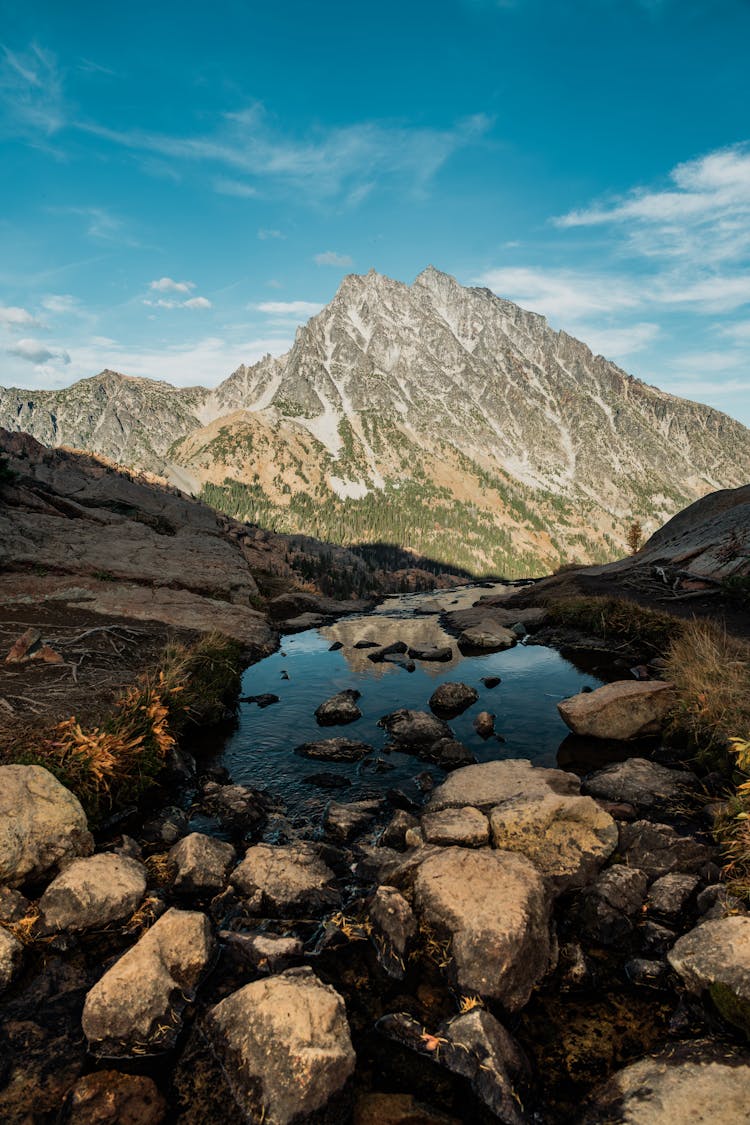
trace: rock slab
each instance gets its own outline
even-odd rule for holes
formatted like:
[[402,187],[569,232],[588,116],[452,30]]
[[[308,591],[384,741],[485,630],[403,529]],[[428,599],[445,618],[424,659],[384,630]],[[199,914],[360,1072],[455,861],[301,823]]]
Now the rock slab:
[[674,685],[665,681],[617,681],[586,693],[581,693],[559,703],[558,710],[564,722],[576,734],[589,737],[627,741],[659,733],[669,712],[676,702]]
[[343,1000],[331,986],[323,984],[309,968],[299,968],[249,984],[220,1002],[208,1015],[207,1033],[212,1050],[221,1062],[237,1105],[248,1121],[263,1121],[265,1125],[287,1125],[306,1118],[327,1105],[332,1097],[344,1088],[354,1070],[356,1058],[352,1045]]
[[78,799],[44,767],[33,765],[0,765],[0,882],[14,887],[43,876],[63,862],[93,852],[93,840],[88,830],[87,819]]
[[92,1053],[117,1057],[147,1054],[165,1050],[174,1045],[182,1025],[182,1014],[209,965],[214,953],[214,942],[209,921],[204,914],[171,908],[104,975],[87,994],[82,1017],[83,1030]]

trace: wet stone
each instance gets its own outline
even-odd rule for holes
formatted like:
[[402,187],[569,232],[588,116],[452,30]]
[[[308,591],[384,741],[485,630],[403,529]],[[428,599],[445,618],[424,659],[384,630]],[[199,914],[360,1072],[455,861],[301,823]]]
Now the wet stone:
[[643,870],[651,878],[655,879],[672,872],[698,873],[714,860],[715,850],[691,836],[682,836],[670,826],[640,819],[630,824],[621,824],[620,829],[620,838],[618,850],[627,864]]
[[367,830],[383,808],[383,801],[379,799],[354,802],[347,804],[331,801],[326,808],[323,820],[323,827],[327,835],[340,842],[345,843]]
[[322,726],[331,725],[343,725],[356,721],[362,717],[362,713],[356,703],[362,694],[357,689],[347,689],[331,697],[319,705],[315,712],[315,717],[318,724]]
[[302,757],[314,760],[341,762],[358,762],[374,751],[372,746],[362,742],[341,737],[303,743],[295,749],[295,753]]
[[650,887],[646,903],[649,913],[656,915],[668,921],[676,921],[683,915],[694,895],[700,885],[700,878],[694,875],[675,872],[663,876],[655,881]]
[[380,842],[384,847],[402,850],[405,846],[405,834],[407,830],[418,827],[419,822],[413,814],[402,809],[397,809],[393,816],[381,835]]
[[39,909],[45,932],[74,931],[102,927],[130,916],[140,904],[146,892],[146,869],[138,861],[111,853],[102,853],[90,857],[75,860],[48,886],[39,903]]
[[317,848],[307,843],[277,846],[261,843],[248,849],[243,860],[231,875],[230,882],[244,896],[246,908],[254,914],[265,914],[270,917],[313,913],[338,905],[340,900],[334,874],[321,857]]
[[102,1070],[86,1075],[77,1081],[68,1099],[66,1121],[70,1125],[160,1125],[166,1115],[167,1105],[152,1078],[142,1075],[132,1075],[110,1070]]
[[668,986],[669,978],[669,966],[665,961],[645,958],[633,958],[625,963],[625,973],[629,980],[636,986],[661,990]]
[[236,859],[236,852],[232,845],[201,833],[194,832],[185,837],[169,851],[169,861],[174,871],[174,887],[177,892],[183,894],[215,894],[223,889],[226,884],[229,872]]
[[458,682],[454,683],[443,683],[434,691],[429,701],[430,708],[436,714],[447,718],[460,714],[478,700],[478,692],[473,688],[463,683]]

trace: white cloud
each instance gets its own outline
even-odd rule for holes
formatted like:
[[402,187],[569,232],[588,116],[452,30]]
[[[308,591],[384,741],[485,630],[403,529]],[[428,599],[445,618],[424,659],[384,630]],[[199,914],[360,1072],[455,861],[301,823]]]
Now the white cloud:
[[264,302],[251,306],[264,313],[285,316],[311,316],[317,314],[323,307],[321,303],[298,300],[287,302],[276,302],[272,301]]
[[64,367],[69,362],[76,378],[95,374],[106,368],[132,375],[165,380],[177,386],[203,385],[212,386],[223,380],[242,363],[253,364],[269,353],[279,356],[288,350],[293,342],[289,333],[281,334],[243,340],[235,344],[218,337],[203,337],[187,343],[151,348],[138,348],[99,337],[92,337],[83,345],[70,347],[70,356],[66,360],[60,355],[52,357],[30,374],[28,364],[19,364],[11,376],[19,386],[45,387],[67,385],[74,377]]
[[151,290],[162,292],[174,292],[187,293],[195,288],[195,283],[191,281],[176,281],[169,277],[163,277],[148,284]]
[[217,193],[238,198],[253,198],[258,196],[258,191],[250,185],[241,181],[225,177],[219,177],[214,179],[213,184],[214,189]]
[[619,359],[643,350],[655,341],[660,332],[660,325],[650,322],[642,322],[627,326],[590,328],[580,324],[576,328],[576,334],[595,354],[599,354],[611,359]]
[[24,308],[13,306],[0,306],[0,324],[9,328],[38,326],[38,322],[34,316]]
[[551,318],[562,324],[598,313],[608,313],[637,308],[641,301],[639,286],[629,280],[569,270],[553,270],[509,267],[488,270],[475,280],[490,288],[498,295]]
[[71,316],[77,316],[82,317],[86,315],[78,298],[69,294],[50,294],[42,298],[41,303],[43,308],[54,315]]
[[117,145],[174,159],[217,165],[303,193],[306,200],[343,196],[355,204],[367,195],[373,183],[395,181],[418,193],[424,191],[440,168],[456,152],[483,139],[493,123],[484,113],[468,117],[445,129],[406,126],[366,121],[343,127],[326,129],[318,126],[303,136],[284,135],[274,128],[262,105],[257,103],[237,112],[224,115],[211,133],[189,137],[155,133],[139,129],[117,131],[92,122],[79,122],[76,127]]
[[212,302],[207,298],[200,296],[196,296],[185,301],[182,305],[183,308],[197,310],[208,309],[212,307]]
[[746,145],[734,145],[677,165],[669,174],[670,185],[662,189],[635,188],[625,197],[571,211],[555,220],[560,228],[597,226],[616,224],[624,228],[632,249],[645,256],[681,257],[712,264],[740,260],[750,247],[750,148]]
[[750,320],[746,320],[733,323],[725,326],[721,326],[720,331],[722,335],[734,340],[738,343],[750,343]]
[[333,251],[320,252],[314,256],[314,260],[317,265],[322,266],[346,267],[353,264],[353,260],[349,255],[339,254]]
[[287,236],[280,230],[276,229],[260,228],[257,233],[258,239],[263,240],[279,239],[283,240]]
[[156,300],[152,300],[147,298],[142,301],[144,305],[155,308],[203,310],[208,309],[212,307],[212,302],[206,298],[201,296],[197,296],[183,301],[170,298],[160,298]]
[[59,349],[53,350],[42,342],[31,338],[19,339],[16,344],[6,350],[11,354],[36,365],[44,364],[52,360],[56,360],[66,365],[70,363],[70,356],[66,351]]

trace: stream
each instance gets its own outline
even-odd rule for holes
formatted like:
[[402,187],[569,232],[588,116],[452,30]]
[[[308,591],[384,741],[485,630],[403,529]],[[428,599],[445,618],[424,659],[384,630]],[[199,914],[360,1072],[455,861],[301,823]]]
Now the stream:
[[[332,625],[281,636],[280,650],[245,670],[242,686],[243,697],[276,694],[280,702],[265,707],[241,702],[238,726],[226,742],[220,761],[236,783],[267,788],[284,801],[288,815],[317,817],[331,794],[318,788],[313,780],[322,773],[340,777],[340,800],[357,800],[399,787],[416,798],[414,778],[425,766],[411,755],[384,749],[389,738],[377,720],[400,708],[429,711],[429,698],[440,683],[461,681],[478,690],[479,700],[449,723],[455,735],[482,762],[500,758],[530,758],[535,765],[555,766],[560,746],[569,732],[557,713],[557,701],[600,684],[602,680],[574,666],[553,649],[521,640],[515,647],[499,652],[462,655],[455,640],[441,625],[440,613],[471,606],[481,595],[500,592],[507,587],[499,586],[391,596],[370,613],[346,616]],[[313,762],[293,753],[301,743],[340,736],[371,743],[376,752],[360,763]],[[451,646],[454,654],[449,662],[420,662],[411,673],[397,664],[372,662],[367,654],[373,649],[354,647],[363,640],[386,646],[399,640],[417,649]],[[362,719],[346,725],[320,727],[314,715],[316,706],[334,694],[349,688],[359,690]],[[500,738],[481,739],[473,727],[474,718],[485,709],[496,715],[495,729]],[[489,689],[481,682],[488,677],[500,677],[501,683]],[[432,765],[427,769],[437,782],[444,772]],[[337,641],[343,647],[330,651]]]

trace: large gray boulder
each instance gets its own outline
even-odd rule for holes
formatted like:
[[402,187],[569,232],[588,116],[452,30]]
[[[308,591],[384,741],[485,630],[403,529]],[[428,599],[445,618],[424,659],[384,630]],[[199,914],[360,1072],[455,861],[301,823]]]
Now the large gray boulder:
[[617,681],[586,693],[581,693],[559,703],[558,710],[564,722],[576,734],[591,737],[625,741],[657,734],[661,731],[668,714],[676,702],[675,685],[662,681]]
[[237,1106],[248,1122],[262,1122],[266,1125],[287,1125],[302,1121],[323,1108],[345,1087],[355,1068],[356,1056],[352,1046],[343,999],[332,987],[321,982],[307,966],[249,984],[217,1004],[207,1016],[206,1033],[213,1053],[220,1061]]
[[667,955],[672,968],[677,972],[688,990],[697,994],[707,992],[724,1017],[750,1035],[750,916],[730,916],[704,922],[677,940]]
[[475,850],[449,846],[427,856],[417,869],[414,884],[415,909],[424,926],[438,936],[449,939],[456,982],[462,993],[472,993],[498,1000],[510,1011],[520,1010],[528,1000],[532,990],[546,973],[550,958],[550,897],[539,872],[526,857],[505,851]]
[[583,1113],[576,1120],[576,1125],[674,1125],[741,1125],[750,1121],[750,1059],[736,1051],[707,1042],[698,1042],[690,1045],[678,1045],[658,1055],[640,1060],[617,1072],[591,1096]]
[[338,905],[340,898],[335,882],[335,875],[326,864],[315,847],[307,842],[289,845],[258,844],[248,849],[243,860],[232,873],[230,882],[247,900],[247,908],[257,914],[265,913],[274,916],[312,912]]
[[431,817],[441,810],[470,806],[489,814],[492,842],[497,848],[521,853],[532,860],[553,887],[560,890],[584,885],[592,879],[618,845],[618,830],[611,816],[591,798],[580,796],[578,777],[558,770],[535,767],[526,759],[488,762],[456,771],[433,792],[428,802],[426,819],[429,831]]
[[79,800],[45,768],[37,765],[0,765],[0,883],[16,886],[40,878],[66,861],[93,852],[93,839],[88,830],[87,819]]
[[714,849],[691,836],[681,836],[673,827],[648,820],[641,820],[628,824],[622,824],[620,828],[620,838],[618,850],[627,864],[643,870],[652,880],[672,872],[694,873],[699,872],[714,859],[716,853]]
[[183,1014],[214,955],[214,941],[208,919],[203,913],[172,909],[168,910],[104,975],[89,992],[85,1001],[82,1020],[84,1033],[92,1053],[113,1056],[133,1056],[165,1050],[174,1045],[181,1028]]
[[222,890],[226,884],[229,872],[236,859],[236,851],[231,844],[194,831],[172,847],[169,853],[169,862],[174,872],[174,887],[177,892],[184,894],[215,894]]
[[614,802],[625,802],[644,812],[653,812],[684,803],[686,798],[696,785],[694,774],[669,768],[642,758],[629,758],[624,761],[611,764],[589,775],[582,784],[583,791],[596,798]]
[[103,926],[130,916],[140,904],[146,892],[147,875],[145,867],[134,859],[112,853],[101,853],[90,857],[75,860],[47,887],[39,903],[39,909],[44,928],[49,932],[64,931],[80,931]]

